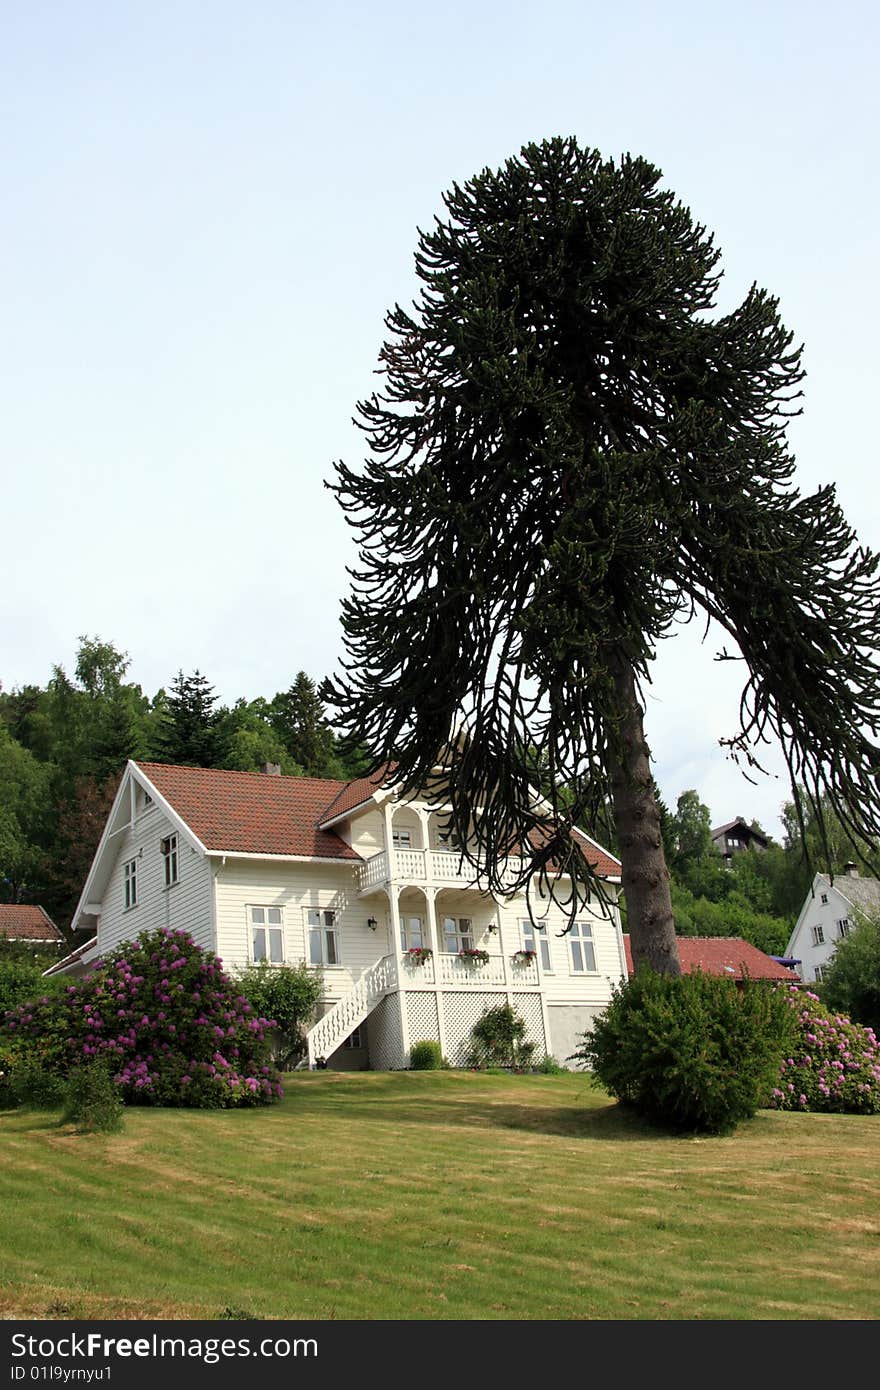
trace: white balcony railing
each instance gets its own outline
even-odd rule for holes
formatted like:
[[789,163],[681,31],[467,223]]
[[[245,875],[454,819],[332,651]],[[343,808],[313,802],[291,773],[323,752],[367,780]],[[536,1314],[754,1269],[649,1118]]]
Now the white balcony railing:
[[502,986],[506,985],[505,960],[502,955],[490,955],[488,962],[482,963],[454,954],[441,954],[438,959],[440,985],[449,985],[479,988],[490,986]]
[[[363,862],[358,868],[358,887],[361,892],[368,891],[392,882],[432,883],[473,888],[476,876],[473,867],[455,851],[394,849],[381,851]],[[512,881],[521,870],[522,861],[516,857],[507,861],[507,877]]]

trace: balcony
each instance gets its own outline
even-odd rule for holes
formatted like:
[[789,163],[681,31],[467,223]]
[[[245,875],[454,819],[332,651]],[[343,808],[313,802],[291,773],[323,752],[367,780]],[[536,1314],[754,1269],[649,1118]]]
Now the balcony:
[[430,987],[476,989],[522,989],[539,988],[540,982],[537,961],[520,962],[500,954],[491,954],[485,963],[476,962],[453,953],[443,953],[425,959],[419,964],[405,953],[398,956],[398,980],[410,989]]
[[[358,869],[358,891],[363,895],[383,888],[392,883],[399,885],[413,884],[471,888],[475,887],[474,869],[454,851],[436,850],[393,849],[383,851],[367,859]],[[508,871],[511,881],[521,869],[520,859],[509,859]]]

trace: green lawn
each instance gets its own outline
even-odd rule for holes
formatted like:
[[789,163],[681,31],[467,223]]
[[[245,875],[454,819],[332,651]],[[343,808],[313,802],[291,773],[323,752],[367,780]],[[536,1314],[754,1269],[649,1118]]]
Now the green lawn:
[[880,1277],[880,1118],[763,1113],[728,1139],[675,1139],[656,1134],[624,1115],[580,1075],[520,1077],[459,1073],[337,1074],[326,1072],[292,1076],[282,1105],[240,1113],[129,1109],[123,1135],[82,1137],[58,1125],[57,1116],[19,1112],[0,1115],[0,1313],[8,1317],[215,1317],[228,1307],[256,1318],[875,1318]]

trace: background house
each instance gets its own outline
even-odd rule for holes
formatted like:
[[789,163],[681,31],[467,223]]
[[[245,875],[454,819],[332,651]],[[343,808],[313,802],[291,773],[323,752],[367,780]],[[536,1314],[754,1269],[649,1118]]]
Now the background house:
[[471,869],[444,837],[445,813],[425,798],[401,799],[390,777],[349,782],[281,776],[274,767],[261,774],[129,762],[76,911],[73,926],[93,931],[92,941],[57,968],[80,972],[106,951],[150,928],[182,928],[235,972],[254,962],[307,963],[321,970],[324,984],[323,1014],[309,1034],[309,1057],[339,1067],[389,1069],[405,1066],[412,1042],[434,1038],[452,1063],[465,1062],[473,1026],[488,1006],[509,1000],[525,1020],[538,1057],[550,1052],[564,1063],[626,969],[616,898],[620,863],[584,834],[586,850],[608,885],[611,907],[595,902],[581,913],[568,934],[562,912],[551,905],[539,923],[531,922],[522,896],[495,899],[476,888]]
[[[679,936],[677,940],[682,973],[687,974],[698,970],[712,974],[728,976],[736,981],[766,979],[796,983],[799,978],[797,974],[743,939],[735,937],[691,937]],[[634,974],[634,969],[629,935],[623,935],[629,977]]]
[[880,914],[880,880],[872,877],[862,877],[854,863],[845,864],[843,873],[831,879],[828,875],[816,874],[800,913],[788,944],[786,955],[798,958],[800,978],[808,982],[821,981],[839,942],[857,928],[860,914],[871,916]]
[[37,905],[0,903],[0,939],[15,941],[31,942],[44,946],[60,945],[63,941],[62,934],[43,908]]
[[766,851],[770,838],[746,822],[742,816],[738,816],[734,821],[712,829],[711,836],[713,846],[728,865],[734,854],[753,848]]

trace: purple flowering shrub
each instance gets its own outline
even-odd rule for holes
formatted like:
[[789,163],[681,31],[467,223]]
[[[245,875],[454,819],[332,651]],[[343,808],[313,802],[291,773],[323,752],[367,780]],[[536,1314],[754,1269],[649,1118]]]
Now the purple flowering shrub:
[[795,1014],[798,1027],[797,1044],[789,1049],[782,1062],[780,1077],[770,1096],[769,1105],[777,1109],[869,1114],[880,1113],[880,1046],[872,1029],[854,1023],[848,1018],[824,1007],[816,994],[791,986],[785,990],[787,1002]]
[[215,957],[199,948],[185,932],[162,929],[144,933],[108,954],[93,973],[59,991],[7,1013],[2,1032],[22,1061],[62,1075],[99,1059],[107,1064],[126,1103],[211,1108],[267,1104],[283,1094],[279,1076],[270,1063],[269,1033],[273,1022],[258,1016]]

